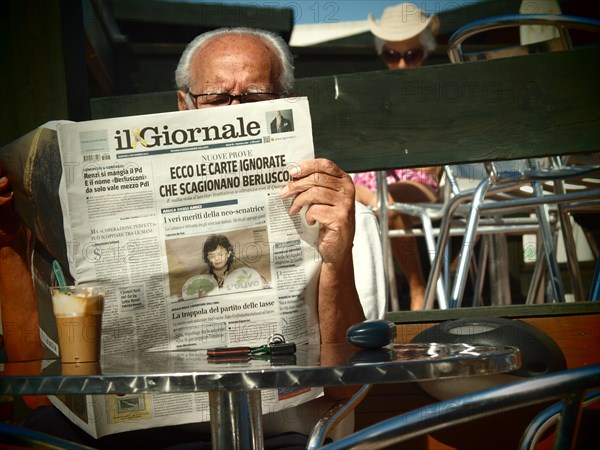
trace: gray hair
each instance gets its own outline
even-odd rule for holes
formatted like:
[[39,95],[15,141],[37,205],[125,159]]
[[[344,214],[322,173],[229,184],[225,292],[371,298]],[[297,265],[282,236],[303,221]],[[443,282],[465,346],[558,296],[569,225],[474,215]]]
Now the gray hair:
[[198,36],[187,45],[181,57],[175,72],[175,80],[177,89],[185,92],[189,92],[192,82],[190,70],[191,61],[196,52],[198,51],[216,37],[227,35],[248,36],[254,36],[258,38],[271,49],[279,62],[281,66],[278,80],[279,88],[282,93],[288,93],[292,90],[294,83],[294,74],[293,57],[287,45],[282,38],[272,32],[244,27],[239,27],[235,28],[221,28],[204,33]]
[[[426,56],[435,50],[436,46],[435,38],[430,28],[428,27],[419,34],[419,40],[424,51]],[[374,39],[375,46],[378,56],[383,52],[383,46],[385,41],[380,38],[375,36]]]

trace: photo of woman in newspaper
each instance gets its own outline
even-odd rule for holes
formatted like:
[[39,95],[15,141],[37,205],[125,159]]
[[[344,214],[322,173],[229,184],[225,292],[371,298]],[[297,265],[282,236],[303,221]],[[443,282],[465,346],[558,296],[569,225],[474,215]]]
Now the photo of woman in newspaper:
[[[260,227],[226,234],[213,234],[201,237],[173,239],[166,242],[170,273],[171,294],[185,300],[195,298],[270,288],[270,251],[266,238],[266,228]],[[191,254],[190,249],[195,250]]]

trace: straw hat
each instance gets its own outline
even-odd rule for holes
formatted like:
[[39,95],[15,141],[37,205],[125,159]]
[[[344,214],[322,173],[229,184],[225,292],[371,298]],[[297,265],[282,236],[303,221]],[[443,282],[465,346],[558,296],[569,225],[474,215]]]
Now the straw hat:
[[439,19],[433,14],[428,16],[413,3],[402,3],[384,9],[381,19],[377,22],[374,18],[372,13],[369,14],[368,19],[371,32],[376,36],[385,41],[403,41],[411,38],[419,34],[429,27],[434,37],[437,33],[439,28]]

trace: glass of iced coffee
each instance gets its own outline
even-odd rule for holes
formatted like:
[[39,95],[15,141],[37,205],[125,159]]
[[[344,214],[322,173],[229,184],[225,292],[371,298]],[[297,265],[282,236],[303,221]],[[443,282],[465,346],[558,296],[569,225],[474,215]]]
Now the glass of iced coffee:
[[51,287],[53,307],[58,330],[60,355],[62,363],[78,363],[99,361],[100,352],[102,317],[105,294],[104,289],[97,287],[68,286],[63,288],[57,287]]

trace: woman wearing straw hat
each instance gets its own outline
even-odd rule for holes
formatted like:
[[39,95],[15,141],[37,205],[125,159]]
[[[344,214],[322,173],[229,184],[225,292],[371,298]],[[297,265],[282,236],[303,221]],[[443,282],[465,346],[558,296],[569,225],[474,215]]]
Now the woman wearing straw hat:
[[[434,15],[427,15],[413,3],[402,3],[385,9],[379,21],[375,20],[370,13],[368,18],[371,31],[375,39],[375,49],[390,70],[419,67],[436,46],[435,37],[439,28],[439,19]],[[439,196],[439,176],[441,172],[440,168],[390,169],[387,178],[390,194],[393,200],[406,203],[429,202],[437,200]],[[392,251],[400,269],[406,280],[410,291],[410,309],[415,310],[423,309],[425,285],[416,239],[412,237],[391,240]],[[358,201],[369,206],[375,206],[377,202],[375,172],[366,172],[353,175],[356,188],[356,197]],[[410,218],[396,213],[390,212],[389,229],[404,229],[411,228]]]
[[436,48],[435,36],[439,29],[439,19],[433,14],[428,16],[413,3],[402,3],[385,9],[380,20],[376,21],[371,13],[368,18],[370,29],[375,38],[375,46],[378,54],[390,69],[398,69],[421,66],[425,58]]

